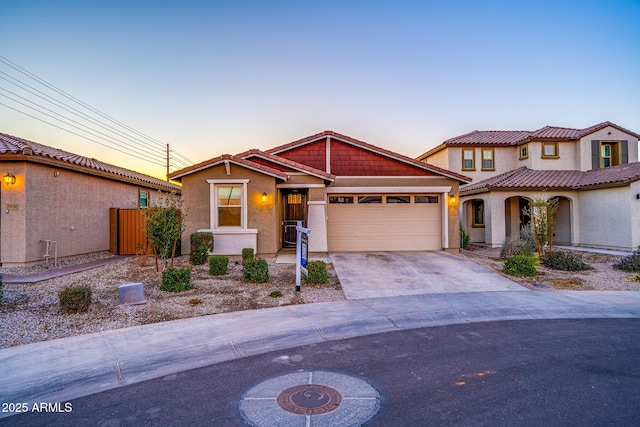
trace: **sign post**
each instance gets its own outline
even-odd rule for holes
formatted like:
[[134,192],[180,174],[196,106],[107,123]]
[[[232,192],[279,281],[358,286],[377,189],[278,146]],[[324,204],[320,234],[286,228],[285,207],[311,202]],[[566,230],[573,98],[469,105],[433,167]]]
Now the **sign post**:
[[297,221],[296,229],[297,233],[296,242],[296,291],[300,291],[301,279],[301,274],[308,275],[307,267],[308,257],[308,234],[310,234],[311,230],[302,226],[302,221]]

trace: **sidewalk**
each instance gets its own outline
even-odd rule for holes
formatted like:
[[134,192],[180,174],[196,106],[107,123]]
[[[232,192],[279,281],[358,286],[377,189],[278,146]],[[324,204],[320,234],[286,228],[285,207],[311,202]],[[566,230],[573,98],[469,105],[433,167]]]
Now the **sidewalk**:
[[14,275],[2,275],[2,279],[4,283],[24,284],[35,283],[47,280],[65,275],[83,271],[117,262],[127,258],[127,256],[116,256],[108,258],[80,264],[64,267],[55,268],[32,274],[22,276]]
[[95,393],[195,368],[252,355],[310,344],[378,333],[443,325],[491,321],[525,319],[600,318],[640,318],[640,292],[603,292],[597,291],[555,292],[486,292],[418,295],[362,299],[325,303],[289,306],[212,315],[108,331],[8,348],[0,350],[0,401],[5,402],[62,402]]

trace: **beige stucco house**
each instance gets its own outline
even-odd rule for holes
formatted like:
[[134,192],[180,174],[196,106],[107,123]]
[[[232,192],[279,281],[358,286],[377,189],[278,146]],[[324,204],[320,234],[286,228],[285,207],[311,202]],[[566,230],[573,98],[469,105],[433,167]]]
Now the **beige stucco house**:
[[0,264],[4,267],[20,266],[43,262],[46,255],[63,257],[109,250],[114,237],[110,235],[110,208],[133,209],[150,204],[160,191],[180,193],[180,187],[149,176],[6,134],[0,133],[0,207]]
[[529,220],[522,215],[522,209],[531,199],[559,197],[560,206],[555,219],[554,244],[629,250],[640,246],[640,164],[638,160],[638,142],[640,135],[610,122],[605,122],[583,129],[575,129],[547,126],[536,131],[475,131],[448,140],[420,156],[418,160],[473,177],[473,183],[460,187],[460,213],[462,224],[471,233],[471,241],[499,247],[508,236],[519,236],[521,225]]
[[310,229],[309,252],[348,251],[454,250],[459,248],[459,222],[457,200],[459,184],[471,182],[467,177],[331,131],[326,131],[266,151],[252,150],[234,155],[223,155],[172,173],[170,178],[181,182],[186,224],[183,240],[196,231],[211,231],[214,235],[214,254],[240,255],[243,248],[252,248],[261,256],[272,256],[284,248],[295,247],[295,227],[297,220]]

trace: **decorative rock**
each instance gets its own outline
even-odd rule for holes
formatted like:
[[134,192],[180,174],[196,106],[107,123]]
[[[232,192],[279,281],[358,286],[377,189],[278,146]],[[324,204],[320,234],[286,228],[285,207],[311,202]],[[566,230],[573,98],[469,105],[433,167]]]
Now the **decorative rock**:
[[147,302],[144,296],[144,291],[142,283],[128,283],[118,287],[119,298],[120,304],[143,304]]

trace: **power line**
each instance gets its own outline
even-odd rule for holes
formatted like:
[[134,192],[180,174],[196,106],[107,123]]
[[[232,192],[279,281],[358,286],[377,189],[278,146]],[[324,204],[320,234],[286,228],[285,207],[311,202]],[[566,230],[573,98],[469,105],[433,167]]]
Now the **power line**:
[[[160,164],[134,154],[149,155],[148,151],[140,152],[140,145],[145,145],[147,149],[156,150],[161,149],[165,153],[165,144],[137,130],[91,106],[7,59],[0,55],[0,61],[15,70],[51,90],[83,107],[93,113],[133,134],[129,135],[111,125],[89,115],[63,102],[4,72],[0,72],[12,80],[0,76],[4,80],[31,94],[36,96],[82,119],[137,145],[133,147],[127,145],[127,152],[104,144],[29,114],[5,104],[0,104],[6,107],[35,119],[111,149],[160,166]],[[98,133],[116,142],[107,141],[118,146],[128,143],[97,130],[93,127],[83,124],[6,89],[0,88],[26,101],[55,114],[94,132]],[[169,155],[169,162],[185,167],[195,163],[174,149],[169,149],[174,155],[172,159]],[[106,139],[86,130],[73,125],[14,99],[8,96],[3,95],[9,99],[65,124],[81,130],[106,141]],[[150,154],[156,158],[165,158],[161,154]]]
[[109,147],[100,142],[87,137],[59,126],[37,117],[12,107],[0,102],[0,104],[10,109],[50,125],[70,133],[98,144],[117,151],[148,162],[158,166],[165,166],[164,164],[156,163],[146,158],[140,157],[135,155],[128,152],[122,151],[118,149],[113,147]]
[[[1,87],[0,90],[4,90],[39,107],[80,126],[77,126],[69,123],[64,120],[57,118],[52,115],[39,110],[38,109],[6,95],[1,95],[19,104],[36,111],[39,113],[52,118],[82,131],[88,133],[105,141],[109,138],[115,142],[108,141],[109,143],[132,150],[132,149],[126,142],[118,140],[109,135],[91,128],[66,116],[60,114],[39,104],[35,103]],[[138,154],[146,154],[152,156],[158,157],[161,159],[163,158],[156,153],[148,151],[142,151],[138,150]],[[96,135],[98,134],[103,135],[103,136]],[[87,128],[88,130],[81,128]]]

